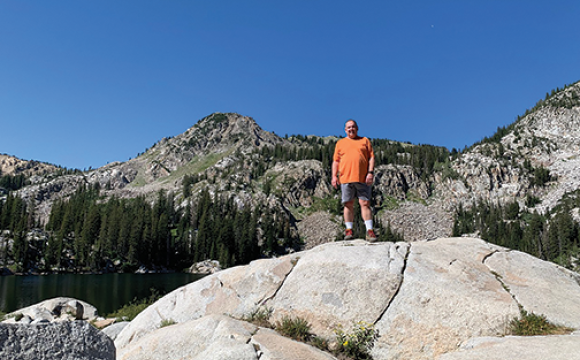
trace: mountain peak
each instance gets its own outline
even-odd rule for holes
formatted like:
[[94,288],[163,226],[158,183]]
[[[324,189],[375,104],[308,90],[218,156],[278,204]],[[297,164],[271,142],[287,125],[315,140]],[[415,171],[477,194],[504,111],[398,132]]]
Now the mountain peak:
[[229,150],[233,147],[240,147],[245,150],[249,148],[258,147],[266,144],[273,145],[282,142],[282,139],[274,134],[263,130],[256,122],[253,118],[234,113],[214,113],[203,118],[185,132],[172,138],[165,138],[156,144],[152,148],[149,152],[156,152],[159,148],[168,146],[189,158],[193,156],[205,155],[209,153],[222,153]]
[[16,157],[4,154],[0,154],[0,175],[9,175],[13,176],[22,174],[27,176],[38,175],[43,175],[57,171],[57,167],[53,165],[33,160],[23,160]]

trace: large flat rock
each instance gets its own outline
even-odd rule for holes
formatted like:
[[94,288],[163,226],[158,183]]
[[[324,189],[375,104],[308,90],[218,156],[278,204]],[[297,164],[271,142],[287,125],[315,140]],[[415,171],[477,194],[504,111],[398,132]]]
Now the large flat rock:
[[277,259],[255,261],[246,266],[234,267],[203,278],[195,282],[179,288],[168,294],[142,312],[126,327],[120,333],[115,340],[116,347],[120,348],[152,331],[158,329],[163,321],[170,320],[179,323],[197,319],[210,314],[226,314],[239,318],[249,314],[256,309],[269,298],[273,297],[295,264],[295,254]]
[[529,312],[546,316],[548,320],[555,324],[578,329],[580,325],[580,275],[549,262],[543,262],[528,254],[515,251],[504,251],[495,253],[486,260],[486,265],[497,275],[517,301]]
[[334,335],[334,330],[339,325],[349,326],[360,321],[374,323],[383,313],[399,288],[403,273],[405,258],[409,244],[405,243],[386,243],[371,245],[361,240],[353,242],[338,242],[325,244],[306,252],[301,253],[298,262],[276,295],[267,305],[272,308],[274,318],[279,320],[285,316],[293,318],[300,317],[307,320],[312,326],[313,331],[321,336],[330,337]]
[[477,239],[461,238],[453,238],[434,241],[412,243],[401,288],[383,317],[377,324],[377,328],[382,335],[373,351],[374,359],[431,359],[443,353],[457,349],[461,342],[475,336],[501,336],[505,334],[508,321],[519,315],[518,305],[483,262],[491,254],[502,249]]

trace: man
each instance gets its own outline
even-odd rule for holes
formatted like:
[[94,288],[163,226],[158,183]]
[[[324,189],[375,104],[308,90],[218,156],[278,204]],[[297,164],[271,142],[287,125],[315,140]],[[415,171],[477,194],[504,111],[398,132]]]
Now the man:
[[336,189],[340,184],[342,195],[342,202],[344,206],[344,219],[346,227],[345,236],[345,240],[353,239],[354,206],[354,197],[358,198],[362,217],[365,222],[366,231],[366,240],[373,242],[377,240],[376,236],[373,229],[373,220],[371,206],[371,186],[374,180],[374,170],[375,162],[374,153],[370,141],[365,137],[358,137],[358,127],[357,122],[351,119],[346,122],[345,127],[346,137],[337,142],[333,158],[332,169],[332,184]]

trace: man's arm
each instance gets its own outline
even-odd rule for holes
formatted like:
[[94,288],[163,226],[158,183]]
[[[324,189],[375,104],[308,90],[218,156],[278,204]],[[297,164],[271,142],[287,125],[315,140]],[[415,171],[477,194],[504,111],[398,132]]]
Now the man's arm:
[[332,166],[332,177],[331,182],[332,186],[336,189],[340,183],[340,182],[338,179],[338,168],[339,162],[337,161],[333,161]]
[[375,159],[376,158],[372,157],[369,159],[367,172],[366,179],[366,184],[370,186],[371,185],[373,184],[374,179],[374,175]]

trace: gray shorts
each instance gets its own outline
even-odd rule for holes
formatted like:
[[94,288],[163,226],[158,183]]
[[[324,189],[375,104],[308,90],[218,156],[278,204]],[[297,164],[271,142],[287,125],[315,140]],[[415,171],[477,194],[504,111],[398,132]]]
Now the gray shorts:
[[346,203],[352,200],[356,197],[363,200],[367,200],[367,201],[371,199],[371,186],[367,185],[363,183],[355,182],[357,183],[353,183],[341,184],[342,198],[342,204]]

